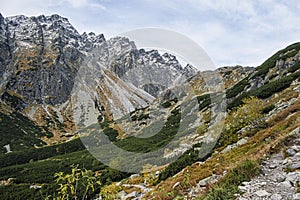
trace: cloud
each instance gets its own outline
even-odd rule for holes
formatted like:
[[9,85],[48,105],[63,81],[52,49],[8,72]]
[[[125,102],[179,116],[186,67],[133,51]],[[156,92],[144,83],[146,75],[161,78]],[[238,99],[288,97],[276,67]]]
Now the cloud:
[[289,44],[299,40],[300,30],[300,26],[298,26],[300,19],[300,5],[298,0],[281,1],[279,0],[254,0],[250,1],[228,0],[163,0],[132,0],[128,1],[116,0],[41,0],[11,0],[7,1],[1,0],[1,8],[4,16],[20,14],[32,15],[57,13],[69,18],[70,22],[81,32],[86,31],[91,31],[99,33],[104,33],[107,38],[138,28],[151,27],[163,28],[176,31],[189,37],[203,47],[215,62],[217,66],[239,64],[256,66],[260,64],[277,50],[283,48]]
[[[106,8],[106,7],[99,3],[94,1],[88,0],[65,0],[65,2],[66,2],[72,6],[72,7],[77,8],[87,8],[98,9],[105,10]],[[59,1],[55,1],[58,2],[59,4]]]

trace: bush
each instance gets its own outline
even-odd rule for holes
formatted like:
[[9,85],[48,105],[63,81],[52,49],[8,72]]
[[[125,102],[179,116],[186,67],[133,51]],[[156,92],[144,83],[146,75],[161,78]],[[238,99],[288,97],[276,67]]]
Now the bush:
[[235,97],[242,92],[244,91],[242,90],[244,90],[246,86],[250,85],[247,79],[247,78],[242,80],[236,84],[231,88],[226,91],[226,97],[229,98]]
[[210,106],[211,104],[211,95],[209,94],[205,94],[201,96],[198,96],[197,98],[199,105],[199,111],[200,111]]
[[57,200],[72,199],[77,200],[75,199],[80,199],[85,200],[83,199],[91,198],[96,187],[101,185],[100,181],[97,178],[91,170],[77,168],[79,167],[73,165],[70,174],[66,174],[63,172],[56,173],[54,176],[55,177],[55,181],[58,193],[55,195]]
[[258,88],[250,90],[251,91],[245,92],[243,93],[230,102],[227,107],[230,110],[242,104],[243,102],[241,101],[245,98],[252,96],[257,97],[262,99],[267,98],[271,96],[275,93],[279,92],[289,87],[291,83],[295,80],[300,77],[300,72],[296,72],[292,74],[284,77],[280,79],[268,83]]
[[296,62],[295,63],[292,67],[288,68],[288,72],[292,73],[296,71],[300,68],[300,60],[299,60]]
[[56,145],[43,147],[38,149],[30,149],[22,151],[14,152],[0,156],[0,167],[5,167],[13,165],[22,164],[28,163],[31,160],[36,161],[45,159],[59,155],[67,154],[72,152],[79,151],[85,149],[85,147],[82,143],[80,139],[79,138],[71,141]]
[[[199,158],[199,150],[195,150],[198,148],[196,147],[201,147],[201,144],[197,144],[187,151],[175,161],[170,164],[166,169],[159,174],[158,180],[157,184],[158,183],[161,181],[165,180],[170,177],[176,174],[186,167],[200,160],[200,159]],[[210,154],[203,158],[202,157],[201,161],[203,161],[207,159],[210,155]]]
[[[286,60],[289,57],[293,57],[300,49],[300,43],[296,43],[289,46],[284,49],[279,51],[272,56],[268,59],[261,65],[258,67],[257,68],[257,72],[250,78],[253,79],[259,76],[263,77],[268,73],[269,69],[275,67],[276,63],[277,60],[282,59]],[[281,57],[279,56],[287,52],[289,51],[292,51],[289,53]],[[290,50],[295,50],[293,51]]]
[[263,114],[267,114],[274,109],[275,109],[275,105],[274,104],[270,104],[272,105],[269,105],[263,108],[262,112]]
[[235,133],[244,127],[250,125],[254,126],[255,128],[259,128],[265,125],[265,123],[263,120],[263,113],[262,115],[263,107],[263,101],[259,99],[254,97],[249,97],[251,98],[245,98],[243,101],[243,105],[239,106],[236,110],[233,110],[227,118],[226,120],[226,124],[227,124],[222,133],[218,141],[217,146],[217,147],[221,147],[234,143],[238,141],[238,134]]
[[146,138],[140,138],[131,136],[126,138],[125,139],[116,141],[114,144],[123,149],[128,151],[135,152],[144,153],[154,151],[169,143],[174,137],[177,133],[179,127],[179,123],[181,119],[180,107],[176,107],[171,111],[171,115],[168,118],[166,122],[164,127],[156,134],[153,136]]

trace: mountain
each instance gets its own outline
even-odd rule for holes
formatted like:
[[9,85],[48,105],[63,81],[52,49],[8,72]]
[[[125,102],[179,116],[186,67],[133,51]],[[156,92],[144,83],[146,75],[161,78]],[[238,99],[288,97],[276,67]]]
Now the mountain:
[[[97,117],[101,112],[95,108],[104,108],[107,116],[112,115],[117,118],[138,108],[146,107],[150,103],[163,91],[171,86],[173,82],[179,79],[190,71],[189,77],[196,71],[191,67],[183,69],[175,57],[167,53],[160,55],[156,50],[148,51],[137,49],[133,41],[122,37],[111,38],[107,42],[102,34],[86,33],[80,35],[67,19],[57,15],[48,16],[28,17],[22,15],[18,16],[5,18],[1,15],[0,19],[1,31],[1,48],[0,93],[3,106],[9,105],[12,112],[16,111],[24,115],[46,131],[52,132],[55,137],[46,139],[48,143],[54,142],[63,136],[75,135],[74,123],[86,126],[97,122]],[[75,113],[82,113],[91,112],[89,119],[72,118]]]
[[[293,177],[298,177],[297,157],[300,152],[297,146],[299,138],[300,43],[293,44],[277,52],[258,67],[228,66],[212,71],[199,72],[193,65],[182,66],[174,55],[153,50],[138,49],[134,42],[124,37],[117,37],[106,40],[103,34],[85,33],[79,34],[67,19],[58,15],[30,17],[22,16],[6,17],[0,16],[0,146],[5,146],[0,153],[0,193],[4,199],[24,199],[55,198],[57,188],[54,182],[54,173],[59,172],[70,173],[72,164],[82,166],[95,172],[103,185],[90,194],[89,198],[95,198],[99,194],[105,199],[200,199],[269,198],[276,189],[286,191],[280,194],[283,199],[294,198],[297,185]],[[272,181],[266,178],[252,178],[260,173],[260,169],[273,176]],[[291,182],[275,182],[277,170]],[[277,153],[270,161],[264,162],[267,157],[281,151],[286,156],[279,159]],[[262,180],[267,181],[267,186],[258,187],[256,183]],[[289,189],[284,189],[288,184],[292,184]]]

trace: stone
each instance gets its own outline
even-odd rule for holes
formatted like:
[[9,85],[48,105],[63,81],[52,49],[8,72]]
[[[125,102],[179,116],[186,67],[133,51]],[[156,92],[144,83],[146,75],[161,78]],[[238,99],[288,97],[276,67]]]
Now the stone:
[[243,183],[242,181],[242,185],[245,186],[249,185],[251,183],[249,182],[244,181]]
[[265,190],[259,190],[255,192],[256,195],[260,197],[266,197],[272,195]]
[[120,191],[118,194],[118,197],[121,199],[125,199],[125,196],[128,194],[124,191]]
[[300,138],[296,138],[293,142],[295,143],[293,144],[300,145]]
[[296,128],[292,131],[289,133],[289,137],[290,136],[298,135],[300,130],[300,128],[298,127]]
[[286,159],[282,161],[282,165],[286,165],[288,162],[288,160]]
[[128,178],[133,179],[134,179],[140,176],[139,174],[133,174]]
[[291,170],[295,170],[300,169],[300,163],[297,163],[289,165],[289,167]]
[[269,166],[269,169],[275,169],[277,166],[278,165],[272,164]]
[[296,153],[296,151],[294,149],[290,148],[286,150],[286,154],[290,156],[294,156]]
[[247,187],[243,186],[238,186],[239,191],[243,193],[247,192],[248,191]]
[[287,181],[293,184],[294,185],[298,182],[300,182],[300,172],[290,172],[292,173],[288,173],[286,177],[286,181],[285,182]]
[[300,193],[297,193],[293,195],[292,200],[300,200]]
[[129,199],[134,198],[139,196],[138,192],[134,191],[130,193],[125,196],[124,199]]
[[290,148],[293,149],[297,152],[299,152],[300,150],[300,145],[295,145]]
[[241,139],[236,143],[238,147],[239,146],[246,144],[248,140],[248,138],[243,138]]
[[277,183],[283,182],[286,178],[287,177],[283,174],[276,173],[275,176],[275,178],[274,178],[276,182],[279,182]]
[[269,198],[272,200],[282,200],[283,199],[281,195],[279,194],[274,194]]
[[292,187],[291,182],[290,184],[290,180],[289,182],[286,178],[286,180],[277,184],[277,187],[288,188]]
[[172,188],[174,189],[175,188],[180,185],[180,182],[176,182],[173,186]]
[[116,185],[117,186],[121,186],[123,184],[121,182],[117,182]]

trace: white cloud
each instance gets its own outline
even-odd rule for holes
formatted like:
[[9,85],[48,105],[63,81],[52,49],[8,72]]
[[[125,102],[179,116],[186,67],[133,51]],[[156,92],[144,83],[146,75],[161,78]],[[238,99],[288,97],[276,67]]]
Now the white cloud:
[[73,7],[78,8],[79,7],[83,7],[87,5],[88,3],[88,1],[86,0],[66,0],[66,2],[70,3]]
[[[88,8],[104,10],[106,9],[106,7],[99,3],[94,1],[88,0],[65,0],[65,2],[66,2],[72,6],[72,7],[77,8]],[[55,1],[58,3],[59,3],[59,1]]]
[[87,31],[92,31],[105,34],[107,38],[128,31],[139,28],[148,27],[156,27],[169,29],[184,34],[199,43],[209,54],[218,66],[231,64],[258,65],[276,51],[295,41],[299,41],[300,31],[300,26],[298,26],[300,19],[299,7],[300,8],[299,0],[279,1],[281,0],[254,0],[250,1],[230,0],[163,0],[133,0],[129,1],[115,0],[46,0],[42,1],[38,0],[25,0],[21,1],[17,0],[1,1],[2,14],[6,16],[20,14],[32,15],[57,13],[69,18],[72,23],[80,32]]

